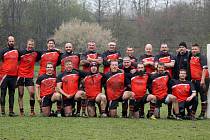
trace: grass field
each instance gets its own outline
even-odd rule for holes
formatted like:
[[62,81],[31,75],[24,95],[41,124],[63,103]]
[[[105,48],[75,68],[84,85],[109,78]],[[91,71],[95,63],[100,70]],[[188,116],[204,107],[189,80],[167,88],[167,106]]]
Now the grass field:
[[[67,118],[57,118],[53,117],[49,118],[39,117],[29,117],[29,97],[26,91],[24,98],[24,106],[26,117],[0,117],[0,140],[7,140],[14,139],[18,140],[47,139],[85,139],[106,140],[110,139],[131,140],[135,139],[146,140],[168,140],[210,140],[210,120],[196,121],[184,121],[166,120],[166,105],[161,110],[161,119],[157,120],[140,119],[106,118],[73,118],[75,117]],[[15,107],[15,112],[19,113],[18,105],[17,100],[17,94],[16,92]],[[36,102],[36,107],[35,109],[38,115],[39,109],[38,105]],[[8,98],[7,96],[6,104],[8,105]],[[7,108],[7,112],[8,114],[8,106]]]

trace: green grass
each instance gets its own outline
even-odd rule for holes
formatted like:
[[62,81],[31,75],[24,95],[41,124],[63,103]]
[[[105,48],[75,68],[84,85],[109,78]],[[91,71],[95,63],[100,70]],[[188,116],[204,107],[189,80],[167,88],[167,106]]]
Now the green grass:
[[[37,139],[35,140],[44,139],[85,139],[83,140],[90,139],[100,140],[117,139],[130,140],[134,139],[153,140],[168,140],[209,140],[210,134],[210,120],[198,121],[184,121],[166,120],[166,105],[161,108],[161,119],[157,120],[140,119],[106,118],[58,118],[50,117],[52,118],[36,117],[32,118],[28,116],[29,112],[29,97],[27,92],[25,92],[24,99],[24,106],[26,117],[0,117],[0,140],[6,140],[15,139],[28,140]],[[15,112],[19,113],[18,105],[17,100],[17,92],[15,98]],[[35,109],[38,115],[39,109],[37,102]],[[7,114],[8,112],[8,96],[6,100],[7,108]],[[147,111],[148,107],[147,105],[145,112]],[[119,116],[121,111],[119,107]]]

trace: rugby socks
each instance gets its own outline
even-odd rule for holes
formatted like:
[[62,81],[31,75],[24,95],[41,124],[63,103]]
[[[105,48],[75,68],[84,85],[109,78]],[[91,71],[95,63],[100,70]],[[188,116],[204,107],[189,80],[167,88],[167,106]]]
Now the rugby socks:
[[171,116],[172,107],[172,103],[169,103],[168,106],[168,116]]
[[140,116],[144,116],[144,105],[141,105],[140,108],[139,114]]
[[154,112],[156,106],[156,103],[152,102],[150,102],[150,107],[149,116],[151,116],[155,113]]
[[1,114],[3,114],[4,116],[5,112],[5,106],[1,106]]
[[82,113],[85,113],[86,111],[86,100],[85,99],[81,99],[81,101]]
[[128,100],[123,100],[122,105],[122,117],[127,117],[128,104]]
[[61,111],[61,101],[57,101],[57,113],[60,113]]
[[79,114],[81,110],[81,100],[77,101],[77,114]]
[[34,111],[35,100],[30,100],[30,104],[31,112],[35,112]]
[[201,105],[201,114],[199,115],[204,116],[205,116],[206,111],[207,107],[207,103],[206,102],[202,102]]
[[134,112],[134,110],[135,100],[133,100],[131,99],[129,103],[129,116],[132,117]]
[[42,102],[40,102],[40,113],[42,113]]

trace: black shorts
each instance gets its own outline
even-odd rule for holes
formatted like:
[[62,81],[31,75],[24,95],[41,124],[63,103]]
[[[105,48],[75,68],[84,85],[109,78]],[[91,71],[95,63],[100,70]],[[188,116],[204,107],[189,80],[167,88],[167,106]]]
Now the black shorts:
[[140,107],[148,102],[147,101],[148,94],[145,94],[140,100],[136,100],[134,106],[134,112],[135,112],[139,111]]
[[163,99],[159,100],[156,101],[156,106],[158,107],[162,107],[162,103],[167,104],[168,104],[168,96],[171,94],[167,94],[169,95],[166,95]]
[[42,99],[42,107],[45,107],[52,106],[53,101],[52,103],[51,98],[53,95],[54,94],[49,94],[51,95],[43,96]]
[[74,106],[75,104],[74,95],[72,98],[68,99],[64,99],[63,102],[64,107],[69,106]]
[[19,77],[19,78],[17,82],[17,86],[27,86],[25,87],[30,86],[34,86],[34,83],[33,78],[29,78]]
[[109,101],[108,100],[109,105],[109,109],[117,109],[118,105],[119,107],[119,102],[120,102],[124,101],[122,99],[122,97],[119,98],[115,100]]

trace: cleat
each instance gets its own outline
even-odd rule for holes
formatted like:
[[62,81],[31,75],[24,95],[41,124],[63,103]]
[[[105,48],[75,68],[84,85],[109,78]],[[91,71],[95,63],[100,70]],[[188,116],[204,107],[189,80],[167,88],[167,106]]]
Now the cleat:
[[177,118],[172,115],[169,115],[168,114],[167,119],[175,119]]
[[207,118],[203,115],[199,115],[197,119],[200,120],[205,120]]
[[153,115],[148,118],[152,120],[157,120],[155,116]]
[[61,113],[57,113],[57,117],[62,117]]
[[181,121],[183,119],[181,118],[178,116],[177,116],[173,119]]
[[1,117],[6,117],[6,116],[5,112],[2,112],[1,115]]
[[102,118],[106,118],[107,116],[107,114],[106,113],[102,113],[100,117]]
[[31,112],[30,115],[30,117],[32,117],[36,116],[35,112]]
[[139,118],[145,118],[145,116],[144,115],[140,115]]
[[12,117],[14,117],[19,116],[13,112],[9,112],[9,116]]
[[81,117],[87,118],[88,117],[86,113],[82,113]]

